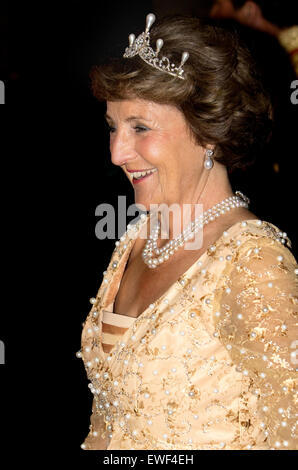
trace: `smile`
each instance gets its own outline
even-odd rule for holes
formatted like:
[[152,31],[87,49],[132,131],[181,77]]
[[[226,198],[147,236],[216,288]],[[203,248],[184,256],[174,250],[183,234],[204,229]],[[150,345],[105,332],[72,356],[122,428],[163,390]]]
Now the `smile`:
[[155,168],[149,170],[148,171],[136,172],[131,173],[132,181],[135,184],[143,180],[158,170]]

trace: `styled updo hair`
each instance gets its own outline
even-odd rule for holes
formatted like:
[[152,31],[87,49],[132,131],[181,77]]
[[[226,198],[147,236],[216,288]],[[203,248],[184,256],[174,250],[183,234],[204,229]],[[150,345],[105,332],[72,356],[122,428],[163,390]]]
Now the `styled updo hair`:
[[[164,54],[173,63],[180,65],[182,53],[188,50],[189,58],[183,66],[185,81],[158,70],[144,62],[138,55],[131,58],[114,58],[101,65],[93,66],[90,72],[91,88],[94,96],[100,101],[114,101],[134,99],[142,99],[161,104],[172,105],[182,112],[188,125],[191,137],[200,145],[204,147],[208,144],[215,145],[215,160],[226,166],[230,173],[237,168],[244,168],[253,163],[268,141],[272,131],[272,110],[269,96],[264,89],[254,61],[248,50],[240,41],[236,32],[222,28],[210,20],[204,20],[184,15],[170,15],[153,24],[150,30],[150,45],[155,50],[157,38],[163,39],[164,44],[159,54],[160,59]],[[136,36],[145,29],[138,32],[133,31]]]

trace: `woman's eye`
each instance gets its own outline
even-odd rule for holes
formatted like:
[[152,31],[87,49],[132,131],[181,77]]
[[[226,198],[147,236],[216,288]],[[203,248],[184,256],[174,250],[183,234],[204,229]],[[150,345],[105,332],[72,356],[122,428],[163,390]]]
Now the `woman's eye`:
[[[137,126],[133,128],[135,129],[137,133],[142,132],[144,132],[148,130],[147,128],[141,126]],[[114,133],[115,132],[115,128],[110,126],[108,126],[108,130],[110,133]]]
[[134,129],[138,132],[143,132],[149,130],[147,128],[140,126],[136,126]]

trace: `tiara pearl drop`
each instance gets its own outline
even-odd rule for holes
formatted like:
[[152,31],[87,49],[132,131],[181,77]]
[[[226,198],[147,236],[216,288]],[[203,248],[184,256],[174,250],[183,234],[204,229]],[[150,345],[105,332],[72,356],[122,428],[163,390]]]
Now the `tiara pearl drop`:
[[150,35],[149,30],[156,19],[155,14],[151,13],[146,16],[146,27],[144,32],[142,32],[136,39],[133,33],[129,35],[129,47],[125,48],[124,58],[130,58],[137,55],[149,65],[172,76],[177,77],[184,80],[185,79],[183,66],[189,57],[189,53],[185,51],[182,54],[181,62],[179,66],[171,62],[167,56],[163,56],[159,59],[158,55],[164,43],[161,38],[157,39],[156,44],[156,50],[154,51],[150,45]]

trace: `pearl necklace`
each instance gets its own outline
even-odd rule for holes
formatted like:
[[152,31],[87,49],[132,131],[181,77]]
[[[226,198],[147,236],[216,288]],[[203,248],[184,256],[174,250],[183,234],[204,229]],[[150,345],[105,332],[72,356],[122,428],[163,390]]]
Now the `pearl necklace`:
[[[249,199],[239,191],[236,191],[235,195],[227,198],[209,209],[189,224],[185,230],[180,235],[174,239],[169,241],[167,244],[160,248],[157,247],[157,240],[160,234],[160,223],[158,220],[153,228],[142,252],[143,261],[147,264],[149,268],[155,268],[167,260],[181,247],[185,244],[186,241],[190,239],[205,225],[214,220],[221,215],[229,211],[233,208],[242,207],[248,208]],[[153,257],[153,252],[158,256]]]

